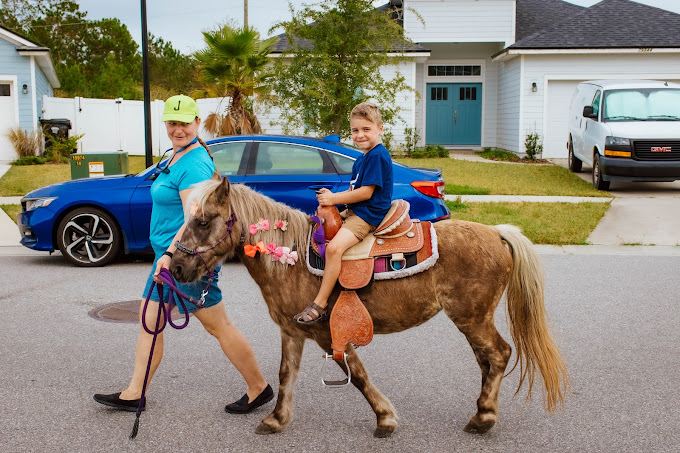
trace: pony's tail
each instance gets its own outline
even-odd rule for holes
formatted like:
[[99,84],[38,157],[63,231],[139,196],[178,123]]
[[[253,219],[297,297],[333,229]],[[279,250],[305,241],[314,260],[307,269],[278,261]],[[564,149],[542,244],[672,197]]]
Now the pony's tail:
[[502,238],[511,248],[513,260],[513,268],[507,291],[508,312],[511,335],[516,348],[517,359],[510,372],[520,365],[520,379],[516,394],[518,393],[526,379],[528,383],[528,398],[530,398],[536,369],[540,372],[544,383],[546,394],[545,404],[549,412],[554,411],[558,404],[563,406],[567,383],[566,367],[559,351],[550,334],[544,302],[544,273],[540,259],[532,244],[517,227],[510,225],[498,225],[494,227],[500,234]]

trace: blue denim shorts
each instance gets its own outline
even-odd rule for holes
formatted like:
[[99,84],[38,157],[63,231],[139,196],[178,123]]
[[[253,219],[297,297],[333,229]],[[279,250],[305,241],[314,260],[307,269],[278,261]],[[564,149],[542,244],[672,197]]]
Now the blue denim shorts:
[[[213,280],[208,288],[208,293],[205,297],[205,301],[203,307],[199,307],[191,302],[185,301],[186,307],[189,312],[194,312],[200,308],[205,308],[216,305],[222,300],[222,294],[218,284],[218,275],[222,265],[218,265],[214,271],[215,275]],[[189,283],[181,283],[177,282],[177,288],[183,293],[196,300],[200,300],[201,295],[203,291],[208,283],[208,278],[205,274],[202,278],[195,282]],[[162,286],[164,303],[168,303],[169,294],[169,290],[166,285],[162,285],[156,284],[149,300],[159,302],[158,286]],[[153,282],[153,275],[155,271],[157,259],[153,263],[149,276],[147,280],[142,299],[145,300],[151,288]],[[185,313],[176,296],[173,304],[178,306],[180,313]]]

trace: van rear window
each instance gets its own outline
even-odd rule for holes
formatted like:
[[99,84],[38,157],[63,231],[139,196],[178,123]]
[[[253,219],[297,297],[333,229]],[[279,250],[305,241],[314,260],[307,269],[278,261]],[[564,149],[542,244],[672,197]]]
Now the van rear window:
[[676,89],[623,89],[606,91],[603,104],[603,121],[680,121],[680,90]]

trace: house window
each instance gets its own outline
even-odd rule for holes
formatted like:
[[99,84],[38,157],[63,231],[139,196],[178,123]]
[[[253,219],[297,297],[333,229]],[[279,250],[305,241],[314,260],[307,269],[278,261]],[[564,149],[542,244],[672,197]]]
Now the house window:
[[481,65],[428,65],[428,76],[481,76]]
[[441,100],[445,101],[448,100],[448,88],[446,87],[432,87],[431,90],[431,100]]
[[10,85],[11,84],[0,84],[0,96],[11,96]]
[[475,101],[477,98],[477,91],[476,93],[477,88],[475,87],[461,87],[460,90],[459,99],[462,101],[466,100],[470,100]]

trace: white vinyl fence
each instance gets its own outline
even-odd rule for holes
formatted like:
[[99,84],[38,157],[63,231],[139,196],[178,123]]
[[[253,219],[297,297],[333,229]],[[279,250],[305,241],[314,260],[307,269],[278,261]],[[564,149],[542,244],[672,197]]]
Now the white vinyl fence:
[[[43,96],[43,119],[69,119],[71,123],[70,135],[85,134],[79,142],[78,152],[124,151],[131,155],[145,155],[144,112],[143,101],[135,101],[118,99],[60,98]],[[151,104],[152,153],[158,157],[171,146],[161,119],[165,101],[155,100]],[[255,103],[255,112],[265,134],[283,134],[282,126],[276,124],[279,114],[279,109],[266,109]],[[229,99],[213,98],[196,100],[203,120],[212,112],[223,113]],[[412,117],[412,109],[406,107],[402,113],[408,120],[403,123],[390,127],[396,142],[404,142],[404,129]],[[212,138],[201,128],[199,135],[204,139]],[[293,131],[299,134],[303,131]]]
[[[144,112],[143,101],[135,101],[118,99],[58,98],[45,96],[43,100],[43,119],[69,119],[71,123],[70,135],[85,134],[79,142],[79,152],[124,151],[131,155],[145,155]],[[156,100],[151,103],[151,128],[153,155],[160,155],[171,146],[161,119],[165,101]],[[265,134],[282,134],[281,126],[271,124],[277,112],[256,108],[256,113]],[[220,98],[197,99],[201,116],[204,120],[208,114],[217,111],[223,113],[227,100],[220,102]],[[211,138],[202,128],[199,134],[203,139]]]

